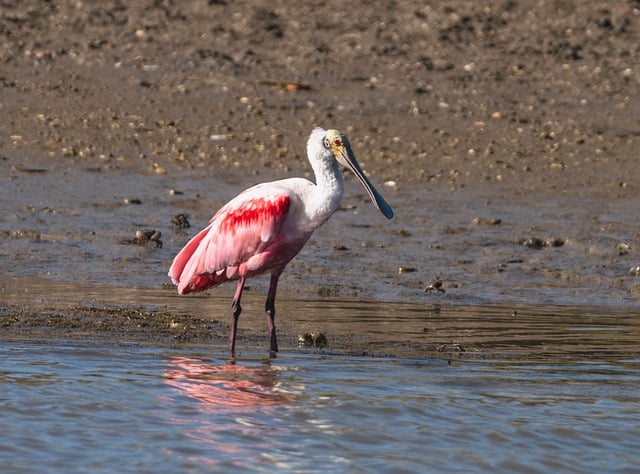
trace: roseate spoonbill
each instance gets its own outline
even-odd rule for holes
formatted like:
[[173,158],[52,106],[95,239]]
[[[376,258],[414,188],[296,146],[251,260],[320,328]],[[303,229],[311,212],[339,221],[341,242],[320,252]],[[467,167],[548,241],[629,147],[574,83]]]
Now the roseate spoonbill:
[[387,218],[393,218],[393,210],[366,177],[355,159],[347,137],[338,131],[315,128],[310,135],[307,144],[307,154],[315,175],[316,183],[302,178],[292,178],[258,184],[244,191],[221,208],[213,217],[207,227],[194,236],[176,256],[168,273],[180,294],[203,291],[231,280],[238,281],[232,304],[228,348],[231,358],[235,353],[235,342],[238,318],[241,312],[240,300],[246,279],[255,275],[269,273],[271,277],[265,308],[272,356],[278,351],[275,323],[275,299],[278,280],[285,267],[301,250],[315,229],[322,225],[338,208],[344,191],[344,184],[340,169],[340,164],[350,168],[359,179],[376,207]]

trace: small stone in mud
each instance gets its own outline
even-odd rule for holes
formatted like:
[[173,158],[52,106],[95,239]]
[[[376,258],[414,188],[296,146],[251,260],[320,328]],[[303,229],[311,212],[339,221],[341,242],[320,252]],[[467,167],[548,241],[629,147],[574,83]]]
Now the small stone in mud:
[[326,346],[328,342],[326,336],[319,332],[306,332],[308,333],[299,334],[298,339],[299,347],[305,346],[308,347],[316,347],[321,348]]
[[140,245],[144,245],[149,242],[155,242],[156,246],[162,248],[162,242],[160,239],[161,235],[160,231],[153,230],[149,230],[141,231],[143,230],[138,230],[135,237],[132,241],[132,243]]
[[337,285],[331,285],[333,286],[324,287],[320,287],[317,292],[319,296],[324,297],[336,297],[340,296],[340,287]]
[[29,230],[14,230],[12,231],[4,231],[0,232],[0,237],[4,237],[14,239],[21,239],[19,238],[29,239],[35,241],[44,241],[42,234],[38,232]]
[[446,289],[442,288],[443,284],[442,280],[438,277],[435,277],[424,290],[424,292],[426,292],[437,291],[442,293],[446,293]]
[[164,174],[167,172],[166,168],[162,166],[157,163],[153,163],[153,167],[154,171],[158,174]]
[[631,268],[630,267],[629,274],[629,275],[636,276],[640,276],[640,265],[639,265]]
[[466,351],[465,347],[461,344],[453,343],[449,344],[442,344],[437,347],[437,352],[442,352],[447,353],[454,352],[458,352],[462,353]]
[[338,244],[334,246],[333,249],[339,251],[345,251],[349,248],[341,244]]
[[176,227],[182,229],[191,227],[190,226],[190,224],[188,220],[188,216],[183,213],[179,213],[181,214],[178,214],[172,218],[172,224]]
[[412,267],[407,267],[401,266],[399,267],[398,268],[398,273],[402,274],[403,273],[409,273],[416,272],[417,270],[416,268]]
[[548,238],[544,239],[537,237],[531,237],[524,239],[522,239],[518,242],[529,248],[536,249],[538,250],[547,247],[562,247],[565,243],[565,239],[553,237]]
[[18,171],[28,173],[45,173],[49,171],[49,170],[45,168],[25,167],[27,166],[14,165],[16,166],[12,166],[12,171]]
[[531,238],[524,239],[521,243],[525,246],[529,248],[537,249],[541,249],[545,247],[545,243],[543,239],[536,237],[529,237]]
[[631,247],[628,243],[620,242],[615,245],[616,250],[618,251],[618,255],[621,256],[627,255],[631,249]]
[[397,230],[393,231],[393,233],[401,237],[411,237],[412,235],[413,234],[409,231],[405,229],[399,229],[401,230]]
[[136,198],[125,198],[124,201],[125,204],[142,204],[142,202],[140,199]]
[[501,224],[503,220],[499,219],[488,219],[477,217],[472,222],[473,225],[491,225],[496,226]]
[[545,242],[546,246],[553,247],[560,247],[564,245],[565,243],[565,239],[555,237],[551,237],[545,240]]

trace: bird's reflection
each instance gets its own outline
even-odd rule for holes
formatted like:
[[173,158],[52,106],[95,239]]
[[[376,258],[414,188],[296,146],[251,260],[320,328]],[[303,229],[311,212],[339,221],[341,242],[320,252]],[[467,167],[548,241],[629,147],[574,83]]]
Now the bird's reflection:
[[[229,466],[249,469],[263,454],[269,452],[268,443],[269,435],[278,430],[273,424],[277,406],[291,403],[295,397],[283,389],[279,380],[280,370],[271,366],[268,360],[257,366],[223,363],[215,363],[195,358],[175,357],[168,361],[163,380],[176,395],[188,397],[185,401],[175,396],[165,401],[173,407],[166,415],[171,423],[182,426],[182,435],[188,440],[189,447],[186,454],[183,450],[176,450],[175,455],[188,457],[189,462],[210,466]],[[266,444],[262,446],[255,440],[264,440]],[[254,445],[251,450],[246,449],[248,445]]]
[[259,366],[246,366],[227,363],[217,364],[199,359],[184,357],[177,357],[170,360],[164,376],[165,383],[172,387],[176,392],[202,402],[201,409],[217,411],[230,408],[250,411],[254,408],[277,405],[290,401],[291,397],[282,390],[278,379],[279,371],[271,366],[268,358]]

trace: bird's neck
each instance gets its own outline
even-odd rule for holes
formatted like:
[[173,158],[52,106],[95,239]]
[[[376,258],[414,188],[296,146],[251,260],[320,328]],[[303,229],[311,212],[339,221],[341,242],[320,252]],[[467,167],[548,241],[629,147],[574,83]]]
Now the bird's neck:
[[339,168],[339,164],[334,160],[322,160],[313,164],[314,169],[316,184],[315,188],[313,192],[314,196],[311,200],[312,208],[308,209],[313,221],[319,222],[323,222],[329,218],[338,208],[340,204],[344,190],[344,182]]

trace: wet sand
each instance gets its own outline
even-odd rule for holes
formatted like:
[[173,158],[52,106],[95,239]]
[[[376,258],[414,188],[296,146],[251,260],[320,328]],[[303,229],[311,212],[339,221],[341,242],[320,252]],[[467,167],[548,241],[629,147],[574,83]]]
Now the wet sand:
[[[277,319],[280,348],[285,353],[309,353],[375,357],[430,358],[453,360],[508,360],[532,363],[566,364],[588,360],[605,362],[635,360],[640,356],[640,311],[623,308],[521,304],[486,304],[478,306],[455,304],[444,301],[427,303],[387,302],[340,298],[301,299],[283,296],[278,304],[283,316]],[[1,327],[0,340],[15,342],[25,341],[46,343],[54,339],[80,344],[104,344],[193,348],[213,355],[226,352],[229,299],[221,290],[208,295],[187,298],[178,297],[172,289],[108,288],[99,285],[77,284],[34,278],[0,278],[1,295],[6,303],[0,309]],[[237,348],[239,358],[267,356],[268,341],[262,311],[263,295],[249,290],[244,299],[244,311],[240,319]],[[325,344],[314,346],[300,344],[300,335],[323,334]]]
[[[393,206],[397,216],[391,224],[379,217],[350,177],[343,207],[286,271],[281,290],[284,298],[325,298],[432,305],[559,305],[638,310],[640,297],[637,198],[640,169],[637,164],[640,111],[638,44],[640,12],[634,2],[503,2],[489,7],[473,1],[437,2],[419,7],[402,3],[391,6],[268,3],[230,2],[149,2],[127,7],[115,2],[51,4],[31,1],[6,3],[0,16],[0,111],[5,118],[0,125],[0,264],[5,280],[0,298],[3,327],[12,334],[94,336],[100,332],[159,341],[176,337],[166,326],[185,327],[185,340],[226,339],[226,318],[185,299],[192,309],[179,314],[126,301],[97,305],[82,294],[47,313],[41,296],[16,302],[7,295],[34,277],[75,286],[79,280],[118,294],[122,288],[162,289],[171,257],[223,202],[254,182],[292,176],[310,176],[303,145],[314,125],[346,131],[361,164]],[[160,229],[164,247],[131,245],[137,230]],[[192,228],[177,230],[170,220],[179,213],[188,213]],[[300,329],[288,326],[282,312],[282,337],[293,341]],[[262,339],[262,320],[240,326]],[[438,276],[446,293],[424,290]],[[250,291],[263,294],[265,282],[255,280]],[[215,294],[230,299],[232,287],[221,287]],[[400,351],[397,339],[380,352]]]

